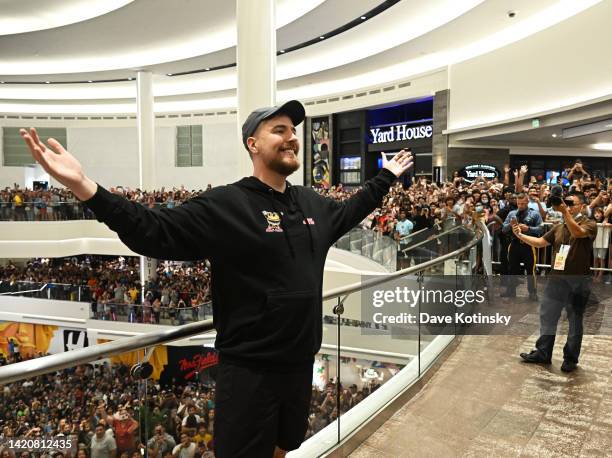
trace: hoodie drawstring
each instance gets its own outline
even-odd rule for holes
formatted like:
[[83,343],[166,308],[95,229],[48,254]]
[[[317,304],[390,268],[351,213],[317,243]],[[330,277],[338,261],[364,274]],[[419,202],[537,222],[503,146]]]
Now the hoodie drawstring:
[[269,193],[273,209],[275,213],[279,216],[280,220],[280,226],[292,257],[295,258],[295,251],[288,234],[287,229],[283,221],[283,218],[281,214],[278,210],[275,203],[274,191],[271,189],[269,189]]

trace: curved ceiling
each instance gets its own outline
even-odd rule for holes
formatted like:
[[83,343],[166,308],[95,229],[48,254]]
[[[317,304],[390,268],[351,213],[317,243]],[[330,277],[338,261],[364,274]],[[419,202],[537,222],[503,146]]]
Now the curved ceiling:
[[[176,102],[169,111],[235,107],[236,69],[232,68],[180,76],[165,76],[169,74],[231,63],[235,60],[235,3],[206,0],[135,0],[127,6],[91,20],[46,31],[0,37],[0,80],[24,82],[47,80],[52,82],[133,77],[137,62],[153,72],[155,97],[180,97],[184,103]],[[340,34],[277,57],[277,74],[279,93],[291,91],[291,96],[302,99],[314,98],[392,82],[438,70],[454,63],[486,53],[526,37],[575,15],[602,0],[569,1],[565,0],[401,0],[381,13]],[[0,84],[0,111],[40,112],[46,109],[26,110],[28,100],[56,109],[60,105],[81,107],[87,104],[132,105],[136,93],[135,84],[126,82],[87,84]],[[277,41],[279,49],[289,47],[347,23],[382,3],[378,0],[277,0]],[[508,10],[516,11],[515,17],[508,18]]]
[[58,28],[64,26],[89,20],[116,10],[134,1],[135,0],[109,0],[93,2],[89,0],[0,0],[0,35],[21,34],[36,31]]
[[[27,75],[81,73],[144,67],[162,63],[202,56],[235,46],[236,42],[235,2],[212,0],[136,0],[123,8],[87,21],[34,33],[5,36],[0,38],[0,75]],[[277,0],[276,21],[278,29],[291,23],[320,4],[325,0]],[[56,0],[60,3],[71,3],[71,0]],[[364,3],[358,0],[355,4]]]

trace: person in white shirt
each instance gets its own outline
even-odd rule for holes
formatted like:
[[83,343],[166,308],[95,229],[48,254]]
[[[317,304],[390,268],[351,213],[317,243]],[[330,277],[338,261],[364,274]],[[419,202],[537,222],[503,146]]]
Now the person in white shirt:
[[180,444],[174,447],[172,454],[173,458],[193,458],[197,448],[195,443],[191,442],[190,436],[183,432],[180,437]]
[[[608,223],[604,218],[604,210],[598,207],[594,209],[594,218],[598,225],[596,238],[593,242],[593,253],[595,268],[605,268],[605,260],[609,250],[611,229],[612,228],[612,224]],[[596,270],[593,279],[594,282],[602,282],[604,270]]]
[[91,458],[115,458],[117,449],[115,439],[110,435],[106,434],[105,426],[99,422],[95,429],[95,435],[91,437],[90,454]]

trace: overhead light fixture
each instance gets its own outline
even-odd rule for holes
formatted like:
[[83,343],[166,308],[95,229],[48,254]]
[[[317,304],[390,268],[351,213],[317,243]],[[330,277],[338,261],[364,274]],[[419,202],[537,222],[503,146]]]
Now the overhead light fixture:
[[285,51],[286,50],[282,49],[278,52],[283,53],[285,53]]
[[597,144],[593,144],[592,147],[597,150],[607,150],[612,151],[612,143],[595,143]]
[[4,81],[0,81],[0,84],[4,84],[5,82]]
[[325,36],[321,36],[319,37],[321,40],[325,39]]
[[557,134],[555,133],[553,133],[552,136],[553,138],[557,138]]
[[50,81],[45,81],[45,84],[50,84]]
[[562,135],[564,139],[574,138],[608,131],[612,130],[612,119],[606,119],[601,121],[585,124],[573,127],[566,128],[562,130]]
[[364,20],[368,18],[365,16],[361,16],[361,20]]
[[205,70],[206,71],[210,71],[210,67],[206,67]]
[[165,75],[169,76],[173,76],[173,73],[168,73]]
[[129,82],[130,81],[134,79],[133,77],[128,77]]
[[88,80],[88,83],[93,83],[93,81],[92,80]]

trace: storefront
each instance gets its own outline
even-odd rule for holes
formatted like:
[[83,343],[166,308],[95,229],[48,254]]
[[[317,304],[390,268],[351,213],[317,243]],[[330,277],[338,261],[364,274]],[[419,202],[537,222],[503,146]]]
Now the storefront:
[[433,117],[433,96],[413,102],[383,107],[346,112],[307,119],[305,133],[305,184],[326,188],[333,184],[341,183],[346,186],[361,186],[369,179],[376,175],[382,166],[381,151],[390,159],[403,148],[410,148],[415,158],[415,167],[403,178],[408,183],[414,175],[431,177],[432,171]]
[[[578,156],[553,156],[519,155],[510,155],[510,166],[512,170],[518,169],[523,165],[527,165],[530,176],[535,176],[538,181],[545,181],[550,182],[560,175],[563,177],[567,176],[568,171],[574,166]],[[580,156],[583,165],[583,169],[593,178],[599,177],[603,178],[612,176],[612,158],[604,157]],[[564,180],[564,184],[567,184],[567,180]]]
[[382,166],[381,152],[385,154],[389,160],[402,149],[411,148],[415,161],[414,166],[404,178],[406,182],[413,176],[425,176],[430,180],[432,173],[433,112],[433,98],[427,98],[414,103],[372,110],[367,110],[366,118],[368,127],[367,136],[367,146],[364,159],[364,176],[366,180],[376,175]]

